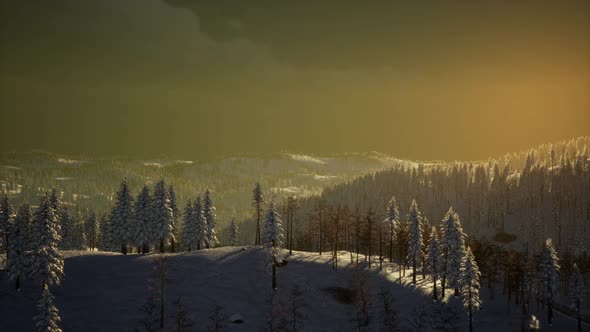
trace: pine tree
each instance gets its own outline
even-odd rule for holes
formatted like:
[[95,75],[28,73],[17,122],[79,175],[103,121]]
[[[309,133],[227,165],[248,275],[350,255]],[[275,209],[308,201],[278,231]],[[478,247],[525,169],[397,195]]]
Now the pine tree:
[[400,218],[399,208],[396,201],[395,196],[389,201],[386,211],[386,217],[384,221],[386,225],[388,230],[389,240],[389,254],[390,262],[393,261],[394,240],[396,229],[398,226]]
[[541,257],[540,266],[540,278],[543,285],[545,287],[548,313],[548,322],[551,326],[553,319],[553,301],[556,293],[558,280],[558,273],[560,268],[559,263],[559,259],[553,245],[552,241],[549,237],[545,243]]
[[41,298],[37,305],[37,314],[34,318],[35,326],[35,331],[40,332],[62,332],[62,329],[58,325],[61,321],[58,310],[53,303],[54,299],[53,295],[50,292],[47,284],[44,284],[42,293]]
[[34,216],[35,238],[35,246],[32,264],[32,276],[36,279],[40,281],[41,285],[59,285],[64,275],[63,269],[64,265],[62,257],[58,250],[58,245],[60,241],[60,226],[55,215],[55,211],[51,204],[49,195],[46,194],[41,198],[39,206],[35,212]]
[[85,230],[86,240],[88,244],[88,248],[92,251],[98,246],[99,228],[99,223],[96,214],[93,209],[88,215],[85,222],[84,228]]
[[200,196],[195,200],[194,211],[195,211],[194,215],[197,233],[197,249],[199,250],[205,247],[209,247],[209,235],[208,237],[209,228],[207,224],[207,221],[203,212],[201,200]]
[[9,235],[10,229],[15,217],[15,212],[7,196],[8,195],[4,195],[2,200],[0,203],[0,253],[8,251]]
[[578,332],[582,331],[581,330],[581,310],[582,300],[585,294],[584,281],[577,264],[574,263],[573,267],[573,271],[570,282],[570,295],[572,302],[571,306],[575,310],[577,318],[578,324]]
[[61,240],[59,248],[63,250],[69,250],[73,249],[73,221],[71,216],[67,208],[68,207],[63,207],[60,212],[61,214],[60,220],[61,224]]
[[165,250],[166,245],[171,244],[175,242],[173,231],[174,214],[170,205],[169,195],[165,187],[164,179],[160,179],[157,183],[154,190],[152,207],[153,207],[152,213],[153,220],[152,218],[153,227],[159,243],[159,250],[162,254]]
[[409,223],[409,236],[408,259],[412,262],[413,274],[413,278],[412,282],[416,285],[416,270],[419,260],[420,262],[423,255],[422,248],[422,239],[421,228],[422,218],[421,213],[418,208],[416,200],[414,199],[411,204],[411,205],[408,217]]
[[178,233],[177,227],[176,225],[179,212],[177,205],[176,194],[172,185],[170,185],[167,192],[170,203],[170,207],[172,211],[173,216],[172,221],[172,229],[171,231],[172,235],[170,238],[170,248],[171,252],[175,252],[176,244]]
[[459,281],[461,263],[465,252],[465,235],[463,232],[458,214],[453,211],[452,207],[451,207],[443,220],[441,227],[442,233],[441,244],[441,251],[443,255],[442,276],[442,297],[444,298],[445,289],[448,281],[448,287],[455,287],[455,296],[459,295],[458,287],[460,286]]
[[197,212],[193,206],[191,200],[189,200],[184,210],[183,217],[184,217],[182,241],[188,252],[197,248],[198,234],[197,225],[198,227],[196,216]]
[[204,195],[203,204],[203,210],[204,216],[207,222],[208,230],[208,242],[209,246],[214,247],[218,245],[219,243],[216,232],[215,228],[216,224],[215,217],[216,219],[216,209],[213,203],[209,189],[207,189]]
[[280,256],[280,248],[282,247],[284,239],[284,235],[281,218],[275,207],[274,199],[271,199],[268,208],[265,219],[265,223],[263,239],[263,244],[267,251],[267,254],[271,262],[272,272],[272,288],[276,290],[276,267],[282,266],[282,259]]
[[132,201],[133,199],[129,191],[126,179],[121,182],[119,190],[116,195],[116,201],[111,213],[112,221],[111,227],[110,229],[112,237],[111,239],[114,245],[120,248],[122,254],[127,254],[128,250],[128,245],[130,241],[130,233],[133,220]]
[[144,186],[140,193],[138,195],[135,202],[134,211],[135,231],[134,236],[136,244],[141,250],[142,255],[148,253],[152,244],[150,230],[151,217],[152,207],[150,194],[148,186]]
[[72,247],[74,249],[83,250],[87,250],[87,239],[85,231],[85,224],[80,219],[77,215],[75,220],[74,220],[72,232],[72,240],[73,238]]
[[232,218],[232,220],[229,229],[230,241],[230,245],[233,246],[237,246],[238,244],[238,240],[237,240],[239,232],[239,228],[236,222],[235,223],[235,218]]
[[31,218],[30,207],[24,203],[19,209],[14,222],[9,229],[9,249],[7,254],[6,267],[7,272],[10,279],[15,281],[15,286],[16,290],[20,290],[20,286],[21,280],[25,278],[28,272],[27,247],[29,247],[27,234]]
[[442,262],[441,261],[441,254],[439,241],[436,229],[433,225],[431,232],[430,239],[427,249],[427,255],[430,272],[432,276],[433,282],[433,296],[434,300],[438,300],[437,289],[437,281],[440,274]]
[[470,248],[467,247],[461,266],[460,282],[461,288],[461,293],[463,300],[463,306],[467,309],[469,317],[469,332],[473,331],[473,312],[479,310],[481,303],[479,296],[480,280],[480,274],[479,269]]
[[100,227],[99,225],[100,230],[99,249],[102,251],[108,251],[112,250],[111,231],[111,219],[106,213],[101,215],[100,222]]
[[254,245],[261,245],[261,231],[260,222],[262,214],[262,205],[264,204],[264,200],[261,187],[259,182],[257,182],[253,191],[252,205],[255,209],[256,224],[255,243]]

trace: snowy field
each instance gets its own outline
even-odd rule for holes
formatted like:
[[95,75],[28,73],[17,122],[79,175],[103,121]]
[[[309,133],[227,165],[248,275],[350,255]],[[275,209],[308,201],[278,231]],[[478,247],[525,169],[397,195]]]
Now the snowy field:
[[[221,305],[226,318],[238,313],[245,319],[242,324],[225,323],[225,331],[260,331],[264,329],[271,291],[271,275],[265,264],[265,256],[262,249],[253,247],[225,247],[189,253],[168,254],[169,276],[166,291],[165,332],[172,329],[173,302],[180,296],[195,325],[188,331],[208,331],[210,310],[216,304]],[[64,331],[142,331],[140,306],[144,303],[149,275],[156,255],[126,255],[80,251],[64,252],[66,276],[62,286],[52,288],[61,314]],[[339,270],[333,271],[330,252],[321,256],[316,253],[297,252],[287,257],[289,264],[279,269],[277,295],[286,297],[294,284],[303,291],[305,304],[302,331],[356,331],[355,308],[338,290],[351,289],[354,276],[358,274],[350,263],[350,254],[342,251],[339,256]],[[400,326],[409,330],[429,330],[424,326],[418,326],[417,321],[428,322],[435,305],[431,299],[431,280],[423,281],[420,273],[417,286],[411,285],[411,270],[399,282],[397,265],[385,262],[383,271],[379,272],[376,263],[370,273],[371,302],[369,331],[378,331],[380,324],[380,290],[384,288],[392,292]],[[0,331],[32,331],[33,307],[41,289],[26,282],[21,292],[14,291],[13,286],[2,277],[0,296]],[[513,303],[508,308],[498,286],[495,301],[489,301],[485,286],[482,290],[483,308],[474,317],[474,331],[520,331],[520,309]],[[543,331],[575,331],[577,321],[557,313],[552,328],[545,324],[546,311],[540,308],[538,313]],[[446,306],[457,309],[456,319],[460,330],[467,330],[467,314],[459,307],[459,301],[448,289]],[[361,267],[367,268],[360,256]]]

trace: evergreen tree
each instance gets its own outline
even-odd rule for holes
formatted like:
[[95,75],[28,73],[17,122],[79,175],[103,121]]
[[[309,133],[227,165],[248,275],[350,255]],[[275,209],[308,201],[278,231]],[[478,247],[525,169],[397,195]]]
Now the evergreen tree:
[[473,312],[479,310],[481,303],[479,296],[480,280],[480,274],[479,269],[470,248],[467,247],[461,266],[460,282],[461,288],[461,293],[463,300],[463,306],[467,309],[469,318],[469,332],[473,331]]
[[58,245],[60,241],[60,226],[55,215],[55,211],[51,204],[49,195],[46,194],[41,198],[39,206],[35,212],[34,216],[35,238],[35,246],[32,264],[32,276],[36,279],[40,281],[41,285],[59,285],[64,275],[63,268],[64,266],[62,257],[58,250]]
[[141,190],[136,199],[134,208],[135,230],[134,238],[137,246],[141,249],[141,253],[144,254],[148,253],[152,245],[150,229],[152,206],[151,202],[152,198],[150,196],[149,189],[145,184],[142,190]]
[[133,200],[128,187],[126,179],[121,182],[119,190],[116,195],[116,201],[111,213],[112,223],[110,228],[113,245],[119,247],[122,254],[127,254],[128,250],[128,246],[131,237],[130,234],[133,220],[132,201]]
[[200,196],[195,200],[194,211],[194,216],[196,225],[197,235],[197,249],[199,250],[205,247],[209,247],[209,238],[208,234],[209,228],[207,224],[207,221],[203,212],[201,200]]
[[192,251],[192,249],[197,249],[198,234],[197,211],[193,206],[191,200],[189,200],[184,210],[183,218],[184,217],[182,241],[187,251]]
[[449,287],[455,287],[455,296],[459,295],[458,287],[460,286],[459,281],[461,263],[465,252],[465,235],[463,232],[458,214],[453,211],[452,206],[446,214],[441,226],[442,234],[440,246],[443,255],[442,270],[442,298],[444,295],[447,282]]
[[40,332],[62,332],[62,329],[58,325],[61,321],[58,310],[53,303],[54,299],[53,295],[50,292],[47,284],[44,284],[42,293],[41,298],[37,305],[37,314],[34,318],[35,326],[35,331]]
[[397,204],[395,196],[394,195],[387,205],[386,213],[386,217],[384,221],[388,230],[389,240],[389,250],[390,250],[389,254],[390,262],[393,260],[394,240],[396,229],[398,226],[400,218],[399,208]]
[[63,207],[60,212],[61,216],[60,218],[61,226],[61,240],[59,248],[63,250],[69,250],[73,249],[73,221],[67,208],[68,207]]
[[540,266],[540,279],[544,287],[547,301],[548,317],[548,322],[551,326],[553,319],[553,300],[557,290],[558,274],[560,268],[559,263],[559,259],[553,245],[552,241],[549,237],[545,243],[541,257]]
[[581,330],[581,310],[582,300],[585,294],[584,281],[577,264],[574,263],[573,267],[573,271],[570,282],[570,295],[572,303],[571,306],[575,310],[577,318],[578,326],[578,332],[582,331]]
[[257,182],[253,191],[252,205],[255,209],[256,226],[255,241],[255,245],[261,245],[261,231],[260,222],[262,215],[262,207],[264,200],[261,187],[259,182]]
[[86,219],[84,227],[85,231],[86,239],[88,248],[92,251],[98,247],[99,227],[99,223],[95,211],[91,210]]
[[15,211],[10,202],[7,196],[8,195],[4,195],[2,200],[0,203],[0,253],[8,251],[9,235],[10,229],[15,217]]
[[162,254],[165,250],[166,245],[174,243],[175,239],[174,240],[173,227],[174,215],[171,207],[168,193],[165,187],[164,179],[160,179],[155,186],[153,197],[152,212],[152,218],[153,227],[159,243],[159,250]]
[[415,285],[416,281],[416,271],[417,265],[423,256],[422,247],[422,237],[421,228],[422,218],[421,213],[418,208],[416,200],[414,199],[411,204],[411,205],[408,217],[409,223],[409,237],[408,258],[412,263],[413,275],[413,279],[412,281]]
[[282,247],[284,239],[284,235],[281,218],[275,207],[274,199],[271,199],[268,208],[265,219],[265,223],[263,239],[263,244],[267,251],[268,258],[271,262],[272,274],[272,288],[276,291],[276,267],[282,266],[283,262],[280,252],[280,248]]
[[111,231],[111,219],[106,213],[102,213],[100,220],[100,227],[99,225],[100,230],[99,249],[102,251],[108,251],[112,250]]
[[169,201],[170,199],[170,207],[172,211],[173,215],[172,224],[172,228],[171,232],[173,236],[170,239],[170,244],[171,252],[175,252],[176,243],[178,235],[178,231],[176,225],[179,212],[177,204],[176,194],[172,185],[170,185],[168,191],[167,190]]
[[232,218],[232,220],[229,229],[230,241],[230,245],[233,246],[237,246],[238,244],[238,240],[237,240],[239,232],[239,228],[236,222],[235,223],[235,218]]
[[[85,223],[77,216],[73,223],[72,236],[73,240],[72,245],[72,249],[85,250],[87,249],[87,240],[85,227]],[[113,250],[112,248],[109,250]]]
[[433,226],[431,231],[430,240],[427,249],[427,255],[430,272],[432,276],[433,282],[433,296],[434,300],[438,300],[437,289],[437,281],[440,274],[442,262],[441,261],[441,255],[440,246],[437,233],[435,227]]
[[205,218],[207,222],[208,230],[208,245],[215,248],[219,243],[217,236],[215,227],[216,225],[216,209],[213,202],[209,189],[207,189],[204,195],[203,204],[203,213]]
[[20,290],[20,284],[22,279],[25,278],[28,272],[28,263],[27,256],[28,238],[27,234],[31,218],[30,207],[24,203],[19,209],[14,222],[9,229],[9,249],[7,254],[6,267],[7,273],[10,279],[15,281],[15,286],[16,290]]

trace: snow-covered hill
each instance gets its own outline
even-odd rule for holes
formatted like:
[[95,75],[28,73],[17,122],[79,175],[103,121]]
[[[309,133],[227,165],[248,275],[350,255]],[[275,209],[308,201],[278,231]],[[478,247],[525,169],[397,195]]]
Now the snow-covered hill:
[[[270,271],[266,268],[264,251],[256,247],[225,247],[188,253],[168,254],[169,275],[166,290],[165,332],[171,329],[175,301],[180,297],[195,324],[189,331],[208,331],[210,310],[216,304],[222,305],[226,319],[235,314],[243,315],[244,324],[233,324],[225,320],[226,331],[259,331],[264,329],[269,309],[269,298],[272,293],[279,297],[282,304],[287,304],[291,288],[296,285],[303,291],[304,306],[303,331],[357,331],[355,308],[350,302],[350,296],[354,291],[353,281],[360,275],[347,252],[339,252],[339,270],[332,270],[331,254],[297,252],[287,257],[289,264],[279,269],[278,280],[278,291],[272,292]],[[132,331],[136,328],[143,330],[141,326],[142,314],[139,309],[144,302],[147,290],[147,279],[151,272],[156,255],[126,255],[92,252],[65,252],[65,282],[53,290],[61,314],[64,331]],[[375,264],[368,275],[371,294],[369,331],[379,330],[381,301],[380,293],[382,289],[390,290],[394,300],[394,308],[398,313],[399,324],[404,328],[426,330],[416,324],[423,321],[426,327],[432,319],[443,316],[455,322],[460,330],[466,330],[467,316],[449,290],[442,315],[433,314],[439,307],[431,300],[429,279],[422,281],[420,275],[417,287],[411,284],[411,271],[407,271],[406,276],[399,282],[397,265],[385,263],[382,273]],[[33,305],[40,293],[40,289],[27,282],[21,292],[14,291],[9,283],[2,278],[0,297],[0,331],[32,331]],[[508,307],[506,299],[498,293],[492,302],[483,288],[483,310],[475,315],[474,326],[476,331],[518,331],[520,327],[518,307],[512,304]],[[544,331],[571,331],[575,329],[575,320],[557,313],[552,327],[545,326],[545,310],[533,307]],[[366,266],[361,255],[359,267],[366,271]]]

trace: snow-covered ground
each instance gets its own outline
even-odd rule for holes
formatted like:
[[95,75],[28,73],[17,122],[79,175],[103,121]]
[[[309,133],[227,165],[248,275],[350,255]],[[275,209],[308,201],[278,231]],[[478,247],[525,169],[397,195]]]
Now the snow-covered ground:
[[[264,251],[256,247],[224,247],[188,253],[168,254],[169,278],[166,293],[166,332],[171,329],[174,301],[180,296],[195,324],[190,331],[206,331],[211,308],[215,304],[221,305],[226,318],[237,313],[244,317],[244,324],[226,323],[226,331],[263,331],[269,296],[272,292],[270,270],[266,268]],[[77,252],[64,252],[66,276],[62,286],[52,288],[63,322],[64,331],[132,331],[136,328],[142,331],[140,306],[144,303],[148,277],[153,266],[154,255],[126,255],[81,251]],[[303,290],[306,305],[303,309],[305,331],[356,331],[354,307],[335,294],[334,289],[347,289],[351,287],[355,269],[350,263],[350,254],[343,251],[339,254],[339,271],[332,270],[331,254],[296,252],[287,257],[289,264],[279,269],[277,295],[285,298],[294,284]],[[379,329],[379,292],[383,287],[391,291],[400,324],[408,329],[412,327],[411,321],[421,315],[424,321],[434,304],[431,298],[431,282],[418,277],[418,285],[412,285],[410,269],[399,282],[397,265],[385,262],[383,271],[378,272],[378,265],[373,265],[370,275],[372,297],[370,331]],[[0,294],[0,331],[31,331],[34,304],[41,290],[26,282],[21,292],[14,291],[11,283],[2,278]],[[518,331],[520,327],[519,309],[512,303],[509,308],[499,288],[494,301],[488,301],[487,288],[482,288],[483,306],[481,311],[475,314],[474,331]],[[576,320],[557,313],[552,328],[545,324],[546,311],[537,312],[543,331],[575,331]],[[460,311],[457,319],[462,331],[467,329],[467,313]],[[459,308],[459,300],[447,292],[448,306]],[[367,268],[361,255],[362,267]]]

